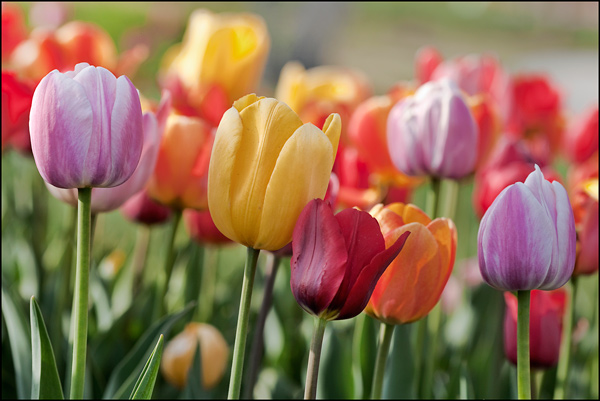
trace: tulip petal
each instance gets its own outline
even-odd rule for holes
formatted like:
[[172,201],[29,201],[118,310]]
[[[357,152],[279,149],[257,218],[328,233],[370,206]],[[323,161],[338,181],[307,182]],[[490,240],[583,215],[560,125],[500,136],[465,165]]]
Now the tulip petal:
[[548,242],[548,234],[555,231],[551,219],[541,207],[538,201],[527,186],[521,183],[517,183],[504,189],[483,217],[478,234],[478,250],[480,270],[485,281],[491,286],[500,290],[529,290],[538,288],[542,284],[550,266],[552,255],[552,239]]
[[331,113],[333,114],[329,115],[324,124],[322,129],[325,134],[330,141],[332,145],[332,153],[334,161],[337,153],[340,136],[341,134],[342,124],[340,115],[336,113]]
[[255,241],[255,247],[268,250],[278,250],[290,241],[296,220],[302,209],[309,201],[315,198],[323,198],[326,192],[333,163],[331,144],[321,130],[311,124],[305,124],[297,130],[287,142],[282,149],[266,189],[263,207],[268,213],[262,214],[259,233]]
[[[231,212],[233,227],[240,237],[240,243],[259,249],[256,244],[261,226],[261,221],[266,191],[272,174],[284,146],[288,140],[302,124],[301,120],[287,105],[272,98],[265,98],[251,104],[240,112],[242,124],[242,129],[239,147],[235,155],[233,169],[227,170],[232,172],[230,189],[231,199]],[[293,228],[293,223],[287,233],[288,239],[280,244],[279,248],[286,244],[291,236]],[[285,186],[278,186],[276,190],[280,195],[289,182],[289,178]],[[294,217],[302,210],[303,205],[296,210]],[[300,168],[306,168],[306,158]],[[224,157],[219,154],[213,152],[220,159]],[[282,165],[287,161],[283,160]],[[309,200],[305,199],[304,204]]]
[[375,256],[368,265],[363,268],[349,292],[342,308],[337,318],[339,320],[353,317],[363,311],[370,299],[373,291],[382,275],[397,256],[403,248],[411,232],[406,231],[400,235],[392,246],[386,249]]
[[211,155],[208,176],[208,187],[207,191],[208,199],[208,204],[212,219],[219,230],[226,236],[236,242],[241,242],[234,228],[232,220],[232,202],[230,189],[232,182],[232,177],[236,155],[239,150],[241,145],[243,128],[242,123],[238,110],[233,106],[224,114],[217,130]]
[[293,249],[293,256],[291,260],[291,276],[290,285],[295,298],[306,311],[317,316],[326,310],[337,293],[344,276],[348,256],[343,235],[331,208],[328,203],[320,199],[316,199],[307,204],[302,211],[294,229],[292,245]]

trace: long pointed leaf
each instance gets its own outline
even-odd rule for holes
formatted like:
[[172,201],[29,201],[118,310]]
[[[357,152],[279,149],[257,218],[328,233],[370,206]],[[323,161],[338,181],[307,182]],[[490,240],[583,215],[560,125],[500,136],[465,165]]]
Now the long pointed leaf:
[[2,280],[2,313],[5,320],[6,324],[15,372],[16,380],[17,394],[20,399],[25,399],[31,397],[31,355],[30,330],[26,320],[24,311],[20,310],[19,305],[20,296],[14,291],[5,287],[5,280]]
[[32,295],[30,303],[31,336],[32,346],[32,363],[33,371],[32,378],[31,397],[34,399],[64,399],[64,397],[52,347],[39,305]]
[[167,335],[173,324],[191,311],[196,303],[189,303],[181,312],[164,317],[153,325],[148,330],[140,339],[133,348],[115,368],[109,379],[103,398],[108,399],[120,399],[130,394],[135,385],[136,377],[136,373],[142,369],[143,364],[149,357],[153,346],[161,333]]
[[163,347],[164,336],[161,333],[158,342],[140,375],[131,394],[130,399],[151,399],[157,375],[160,367],[160,363]]
[[196,351],[194,355],[193,361],[187,376],[186,385],[181,395],[180,399],[208,399],[208,392],[203,388],[202,381],[202,361],[200,345],[199,342],[196,347]]

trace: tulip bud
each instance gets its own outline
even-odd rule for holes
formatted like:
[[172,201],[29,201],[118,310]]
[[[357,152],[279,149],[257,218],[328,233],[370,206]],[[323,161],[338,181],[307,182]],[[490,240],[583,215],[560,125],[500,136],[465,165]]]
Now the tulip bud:
[[29,118],[32,99],[35,88],[35,82],[19,78],[15,72],[2,70],[2,150],[10,148],[14,148],[24,154],[31,155],[31,148],[29,128]]
[[339,320],[354,317],[364,309],[379,278],[391,262],[400,252],[410,233],[393,230],[394,240],[386,241],[376,220],[367,213],[356,209],[346,209],[335,215],[329,204],[321,199],[315,199],[306,205],[298,219],[294,232],[290,283],[293,294],[300,306],[309,313],[326,320]]
[[201,244],[210,243],[214,244],[227,243],[231,241],[219,231],[215,225],[208,210],[200,211],[190,209],[186,209],[183,213],[184,221],[189,234],[192,239]]
[[260,98],[253,94],[240,98],[224,115],[216,134],[208,171],[208,205],[213,220],[219,231],[232,240],[254,249],[277,250],[290,242],[296,221],[303,208],[311,199],[321,198],[325,195],[339,139],[341,127],[339,116],[333,113],[327,120],[322,130],[309,123],[303,125],[299,117],[287,105],[272,98]]
[[407,175],[427,175],[442,178],[460,179],[473,172],[477,158],[478,140],[478,129],[471,113],[470,109],[457,86],[450,80],[445,79],[440,81],[431,81],[421,86],[413,95],[399,101],[391,110],[388,118],[387,135],[389,153],[396,168]]
[[120,209],[123,215],[128,219],[135,222],[148,225],[157,224],[167,221],[171,214],[171,209],[152,200],[148,195],[146,190],[144,189],[128,199]]
[[184,388],[188,380],[188,375],[197,349],[199,344],[201,355],[202,385],[204,389],[211,389],[219,383],[225,371],[229,357],[229,348],[221,333],[213,325],[193,322],[186,325],[183,331],[177,335],[166,344],[161,361],[161,372],[167,381],[180,389]]
[[136,89],[126,76],[116,77],[106,69],[81,63],[72,71],[63,74],[55,70],[44,77],[34,92],[30,117],[30,131],[32,150],[38,170],[47,183],[60,188],[115,187],[126,181],[133,173],[138,165],[142,151],[144,137],[140,99]]
[[405,232],[411,232],[401,253],[394,259],[377,284],[366,308],[366,313],[388,324],[404,324],[416,321],[427,315],[439,300],[453,268],[456,253],[457,235],[455,226],[451,220],[444,218],[438,218],[432,221],[423,211],[411,204],[396,203],[386,206],[376,205],[370,212],[377,220],[386,239],[386,245]]
[[[543,291],[535,290],[531,291],[529,328],[530,362],[532,367],[544,369],[554,367],[558,363],[559,357],[564,313],[566,309],[566,290],[560,289],[552,291]],[[518,306],[517,298],[511,292],[505,292],[504,297],[506,304],[504,323],[504,348],[507,359],[517,365],[517,328]]]
[[573,272],[575,260],[576,245],[575,226],[573,212],[565,188],[555,180],[552,184],[546,180],[536,164],[535,169],[527,178],[524,183],[516,183],[504,189],[486,212],[480,224],[478,236],[478,255],[480,268],[484,281],[494,288],[505,291],[521,291],[537,289],[550,290],[558,288],[565,284]]

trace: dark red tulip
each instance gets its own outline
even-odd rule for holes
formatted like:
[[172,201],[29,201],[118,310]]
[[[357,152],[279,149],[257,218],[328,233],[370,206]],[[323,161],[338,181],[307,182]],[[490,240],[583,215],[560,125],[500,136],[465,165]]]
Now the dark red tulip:
[[355,209],[346,209],[335,215],[327,202],[320,199],[315,199],[307,204],[298,218],[293,235],[293,256],[291,262],[291,289],[298,303],[309,313],[326,320],[339,320],[353,317],[362,312],[369,300],[376,284],[382,274],[402,249],[410,232],[403,233],[387,250],[379,224],[369,213]]
[[232,241],[221,233],[215,225],[208,210],[201,211],[192,209],[187,209],[183,212],[183,216],[186,227],[191,238],[199,243],[204,244],[208,243],[213,244],[231,243]]
[[170,208],[167,207],[156,202],[149,197],[145,189],[128,199],[120,209],[124,216],[128,219],[135,222],[148,225],[157,224],[165,222],[169,219],[171,212]]

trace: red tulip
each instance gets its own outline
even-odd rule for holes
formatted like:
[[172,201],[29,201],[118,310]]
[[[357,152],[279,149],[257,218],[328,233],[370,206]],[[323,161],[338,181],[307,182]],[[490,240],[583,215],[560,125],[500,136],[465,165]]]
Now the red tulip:
[[2,2],[1,8],[2,12],[2,35],[1,56],[3,61],[8,58],[14,49],[21,42],[27,38],[27,28],[25,24],[23,13],[21,7],[18,5],[5,2]]
[[170,218],[171,213],[171,209],[152,200],[148,195],[145,189],[130,197],[120,209],[123,215],[128,219],[135,222],[148,225],[157,224],[165,222]]
[[321,199],[314,199],[305,206],[295,226],[293,237],[293,256],[291,262],[291,278],[290,282],[293,294],[299,304],[309,313],[326,320],[339,320],[354,317],[364,309],[379,278],[388,266],[400,252],[410,232],[395,236],[395,241],[386,248],[386,241],[376,220],[366,212],[355,209],[346,209],[335,215],[329,204]]
[[9,71],[2,71],[2,151],[6,148],[14,148],[25,154],[31,154],[31,146],[29,130],[29,117],[35,85],[32,81],[18,78],[15,72]]
[[[532,367],[539,368],[551,368],[558,363],[562,332],[563,317],[566,309],[567,296],[565,288],[561,288],[551,291],[531,290],[529,327],[530,333],[530,362]],[[518,304],[517,299],[511,292],[505,292],[504,296],[507,308],[505,313],[504,326],[504,345],[505,355],[513,364],[517,364],[517,322]]]
[[201,244],[209,243],[212,244],[231,243],[232,241],[220,232],[214,223],[208,210],[199,211],[192,209],[186,209],[183,213],[184,221],[189,234],[192,239]]
[[418,49],[415,59],[415,76],[420,85],[431,80],[431,77],[436,68],[444,61],[443,56],[439,53],[437,49],[431,46],[426,46]]
[[563,144],[566,155],[570,160],[576,163],[580,163],[590,158],[593,154],[598,152],[599,113],[598,104],[588,109],[583,113],[575,118],[564,137]]

